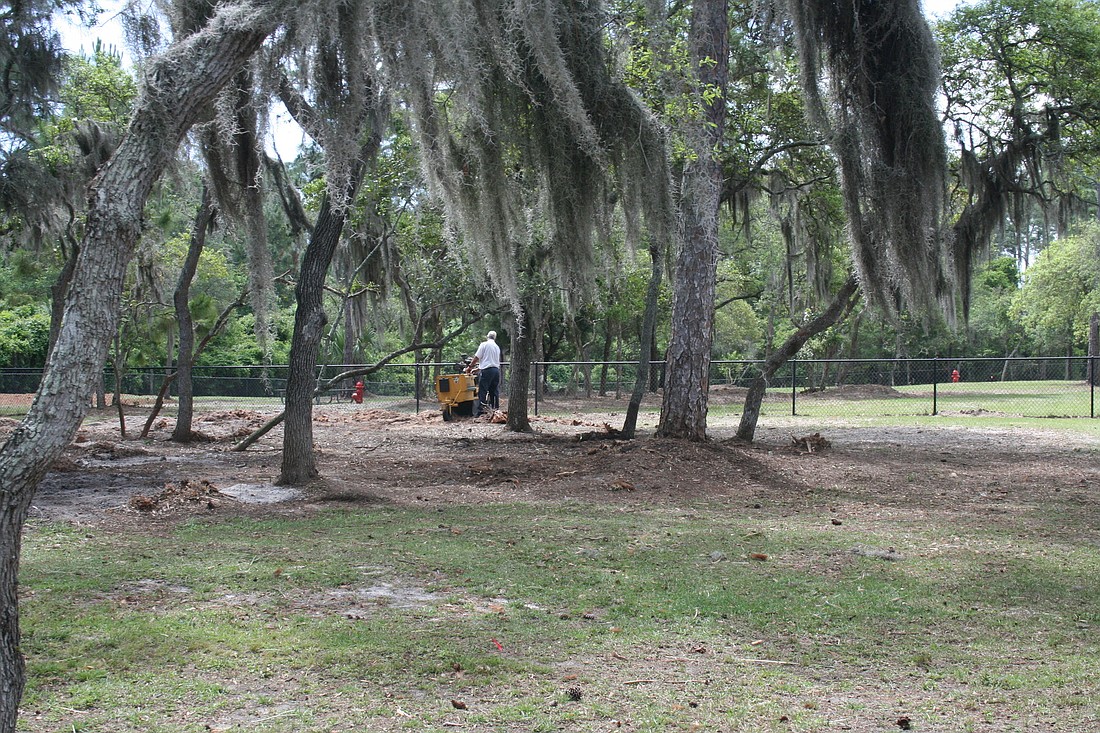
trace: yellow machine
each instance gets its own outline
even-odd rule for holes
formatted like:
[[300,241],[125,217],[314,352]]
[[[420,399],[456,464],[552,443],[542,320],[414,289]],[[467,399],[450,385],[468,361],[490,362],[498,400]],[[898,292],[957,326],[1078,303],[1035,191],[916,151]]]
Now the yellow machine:
[[442,414],[444,421],[450,421],[459,416],[471,417],[475,415],[478,395],[477,377],[473,375],[464,373],[440,375],[436,380],[436,390],[438,399],[442,406]]

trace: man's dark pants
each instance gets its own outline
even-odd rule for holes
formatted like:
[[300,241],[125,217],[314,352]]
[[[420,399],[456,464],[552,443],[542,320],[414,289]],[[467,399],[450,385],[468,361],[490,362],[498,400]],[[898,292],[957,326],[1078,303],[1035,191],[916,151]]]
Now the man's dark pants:
[[500,372],[499,368],[495,367],[488,367],[480,371],[478,386],[478,413],[480,414],[481,406],[484,405],[494,408],[499,408],[499,396]]

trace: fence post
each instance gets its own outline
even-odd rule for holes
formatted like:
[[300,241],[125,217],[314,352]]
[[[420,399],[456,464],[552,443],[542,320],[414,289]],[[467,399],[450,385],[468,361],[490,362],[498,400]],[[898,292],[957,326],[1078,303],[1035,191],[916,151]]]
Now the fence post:
[[938,379],[940,366],[938,356],[933,361],[933,367],[934,371],[933,380],[933,396],[932,415],[934,416],[938,415]]
[[1096,356],[1089,356],[1089,364],[1088,369],[1089,373],[1090,395],[1090,418],[1095,418],[1095,362]]
[[792,416],[796,416],[796,403],[797,381],[797,368],[798,360],[791,360],[792,376],[791,394],[792,412]]
[[414,365],[414,388],[415,410],[416,414],[419,414],[420,410],[421,363],[418,360]]

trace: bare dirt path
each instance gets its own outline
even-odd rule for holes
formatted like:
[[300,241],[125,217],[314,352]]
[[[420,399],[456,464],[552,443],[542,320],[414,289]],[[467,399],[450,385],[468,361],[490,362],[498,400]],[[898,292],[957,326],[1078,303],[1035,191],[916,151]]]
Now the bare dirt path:
[[[773,426],[760,429],[757,442],[749,447],[731,440],[735,425],[711,424],[711,443],[700,445],[644,437],[633,442],[598,439],[615,417],[535,418],[533,434],[515,434],[482,419],[444,423],[437,411],[411,414],[348,408],[317,411],[315,432],[322,478],[298,491],[272,486],[278,474],[280,435],[277,430],[245,453],[230,451],[232,444],[266,419],[260,412],[236,411],[203,415],[195,424],[204,439],[186,446],[169,442],[170,420],[160,420],[150,440],[121,440],[110,415],[93,415],[36,494],[32,518],[90,523],[125,522],[197,512],[226,513],[308,512],[324,506],[379,502],[397,504],[588,501],[640,504],[726,502],[744,511],[809,510],[852,515],[906,508],[910,511],[956,513],[958,521],[989,521],[1007,513],[1031,512],[1044,505],[1069,503],[1099,520],[1091,524],[1100,531],[1100,438],[1056,428],[1038,430],[974,426],[872,428],[833,426],[820,430],[824,443],[804,433],[806,426]],[[0,419],[0,437],[13,427],[14,421]]]

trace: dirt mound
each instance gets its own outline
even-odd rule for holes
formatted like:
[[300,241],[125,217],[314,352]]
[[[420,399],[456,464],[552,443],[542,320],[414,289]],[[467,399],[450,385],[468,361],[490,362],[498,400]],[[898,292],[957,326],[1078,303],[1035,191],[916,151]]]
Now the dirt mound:
[[886,385],[866,384],[864,385],[845,385],[834,387],[812,389],[803,391],[801,395],[815,398],[836,399],[867,399],[898,398],[907,396],[894,388]]
[[265,418],[261,413],[250,410],[232,410],[228,411],[224,411],[204,413],[200,416],[196,417],[195,422],[206,422],[217,423],[224,422],[228,420],[241,420],[258,423],[262,423]]
[[[429,420],[423,417],[424,413],[405,413],[383,409],[369,409],[354,412],[349,415],[327,415],[327,420],[349,419],[356,422],[378,422],[388,424],[413,423],[421,423]],[[443,421],[440,413],[430,413],[432,417]]]
[[195,441],[212,442],[223,440],[236,440],[247,436],[263,425],[269,417],[259,412],[250,410],[231,410],[204,414],[195,418],[193,434]]

